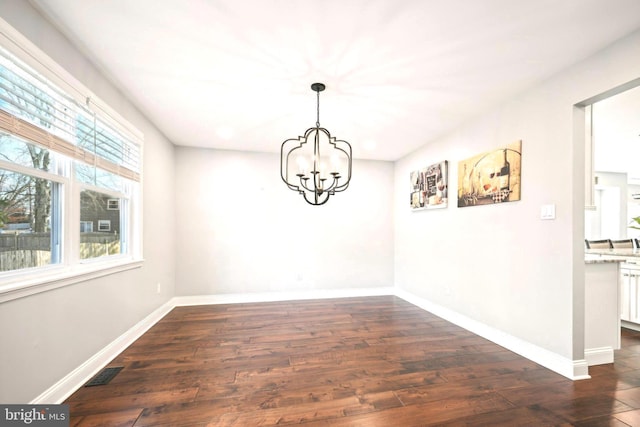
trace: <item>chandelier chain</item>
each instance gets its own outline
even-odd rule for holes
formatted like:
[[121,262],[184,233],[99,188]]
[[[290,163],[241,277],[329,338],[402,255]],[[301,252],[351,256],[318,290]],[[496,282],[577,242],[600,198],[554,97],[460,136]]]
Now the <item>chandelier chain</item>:
[[318,90],[317,93],[317,114],[316,127],[318,128],[320,127],[319,114],[320,114],[319,103],[320,92]]

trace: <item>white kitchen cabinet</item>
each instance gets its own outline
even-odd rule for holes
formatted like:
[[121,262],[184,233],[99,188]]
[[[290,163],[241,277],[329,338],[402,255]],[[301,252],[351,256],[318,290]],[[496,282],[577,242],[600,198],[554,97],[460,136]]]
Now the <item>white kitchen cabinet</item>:
[[621,320],[634,323],[640,327],[640,264],[623,263],[621,266],[621,287],[620,291],[621,307]]
[[585,358],[588,366],[611,363],[614,361],[614,350],[620,349],[620,326],[621,322],[620,309],[620,260],[596,261],[592,260],[585,263],[585,325]]

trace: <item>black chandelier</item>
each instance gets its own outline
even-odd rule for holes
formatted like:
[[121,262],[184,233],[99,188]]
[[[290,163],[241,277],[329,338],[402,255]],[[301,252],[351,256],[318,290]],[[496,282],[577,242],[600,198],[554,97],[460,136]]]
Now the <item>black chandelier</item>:
[[313,83],[310,88],[317,93],[317,115],[316,126],[306,130],[303,136],[285,140],[281,147],[281,156],[280,163],[282,179],[290,189],[302,194],[305,200],[312,205],[321,205],[327,202],[330,196],[347,189],[351,178],[352,166],[352,151],[351,146],[347,141],[339,140],[331,136],[328,130],[320,127],[319,116],[319,93],[325,89],[324,83]]

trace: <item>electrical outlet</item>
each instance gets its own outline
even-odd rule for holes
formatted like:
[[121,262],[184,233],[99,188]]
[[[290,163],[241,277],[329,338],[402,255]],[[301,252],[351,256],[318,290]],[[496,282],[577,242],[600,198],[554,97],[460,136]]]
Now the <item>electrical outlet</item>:
[[157,284],[157,294],[160,294],[161,292],[161,284],[159,281]]

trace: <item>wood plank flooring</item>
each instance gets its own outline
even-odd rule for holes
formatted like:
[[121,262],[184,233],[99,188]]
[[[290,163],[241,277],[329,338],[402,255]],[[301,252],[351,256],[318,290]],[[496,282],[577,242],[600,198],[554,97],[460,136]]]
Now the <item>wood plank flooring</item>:
[[176,308],[108,365],[125,367],[108,385],[80,388],[69,399],[72,426],[254,426],[300,424],[315,426],[640,426],[640,333],[624,330],[623,349],[616,353],[616,363],[590,368],[593,379],[573,382],[503,348],[443,320],[396,297],[365,297],[340,299],[186,307]]

